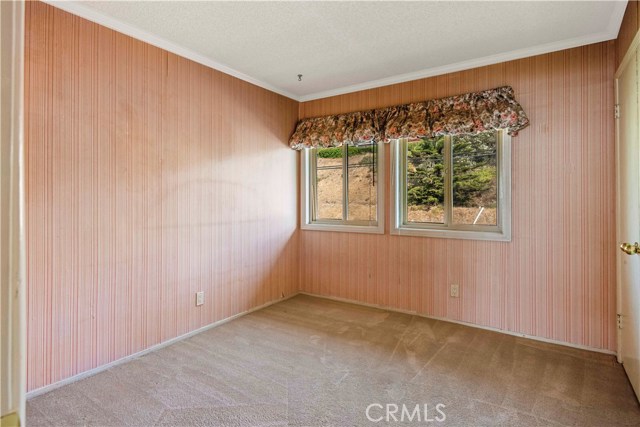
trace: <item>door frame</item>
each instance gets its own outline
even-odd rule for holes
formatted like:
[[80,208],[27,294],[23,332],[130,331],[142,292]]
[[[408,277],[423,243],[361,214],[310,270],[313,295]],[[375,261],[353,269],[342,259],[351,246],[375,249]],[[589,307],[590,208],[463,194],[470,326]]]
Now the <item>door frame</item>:
[[24,129],[24,78],[25,2],[20,0],[0,1],[0,44],[2,48],[0,56],[0,74],[2,81],[0,88],[0,174],[2,178],[0,184],[0,330],[0,426],[25,425],[26,383],[26,293],[25,230]]
[[[615,204],[616,212],[616,245],[620,243],[619,240],[621,237],[620,222],[619,218],[621,210],[620,183],[619,168],[620,139],[619,118],[616,111],[615,122],[615,188],[616,200]],[[623,349],[621,337],[622,333],[618,325],[618,317],[620,313],[622,302],[621,267],[622,254],[616,247],[616,317],[615,321],[616,327],[616,355],[618,363],[622,363],[622,359]],[[617,110],[619,103],[619,79],[622,73],[635,54],[640,45],[640,29],[634,37],[614,75],[614,101]]]

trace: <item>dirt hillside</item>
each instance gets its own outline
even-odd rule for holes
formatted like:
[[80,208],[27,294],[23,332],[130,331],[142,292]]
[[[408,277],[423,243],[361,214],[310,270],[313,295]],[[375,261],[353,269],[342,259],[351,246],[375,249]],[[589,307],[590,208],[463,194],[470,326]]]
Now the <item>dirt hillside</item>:
[[[377,190],[373,170],[369,165],[349,168],[349,220],[376,220],[376,215]],[[342,169],[331,169],[318,171],[318,202],[319,217],[326,219],[342,219]],[[496,208],[472,207],[454,208],[454,222],[458,224],[473,224],[496,225]],[[441,206],[410,206],[408,216],[410,222],[442,223],[444,219],[444,212]],[[326,166],[338,166],[342,164],[342,158],[334,159],[320,159],[319,165]],[[358,165],[369,160],[368,154],[349,157],[354,165]]]

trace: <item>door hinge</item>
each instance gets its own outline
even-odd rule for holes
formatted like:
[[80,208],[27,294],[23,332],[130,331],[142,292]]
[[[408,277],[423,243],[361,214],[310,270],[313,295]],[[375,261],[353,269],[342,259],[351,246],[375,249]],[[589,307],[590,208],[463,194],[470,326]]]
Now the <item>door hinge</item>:
[[619,104],[615,104],[614,109],[614,117],[615,119],[619,119],[620,117],[620,106]]
[[622,314],[617,314],[617,327],[618,329],[622,329]]

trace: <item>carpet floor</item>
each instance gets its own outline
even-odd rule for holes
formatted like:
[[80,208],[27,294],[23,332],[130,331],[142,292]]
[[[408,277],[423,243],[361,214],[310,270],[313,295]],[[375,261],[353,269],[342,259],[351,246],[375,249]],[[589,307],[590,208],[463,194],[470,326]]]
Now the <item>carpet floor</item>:
[[612,356],[544,343],[442,321],[299,295],[90,377],[33,398],[27,401],[27,426],[107,426],[358,426],[393,425],[506,426],[574,425],[579,426],[640,426],[640,408],[623,370]]

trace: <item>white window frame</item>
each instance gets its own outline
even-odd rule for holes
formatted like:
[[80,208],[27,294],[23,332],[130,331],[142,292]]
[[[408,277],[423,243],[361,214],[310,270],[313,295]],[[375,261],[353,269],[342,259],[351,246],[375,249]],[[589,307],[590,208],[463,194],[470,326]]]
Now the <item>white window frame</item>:
[[[391,174],[392,178],[391,187],[391,234],[400,235],[477,240],[500,241],[511,241],[511,139],[506,130],[497,131],[498,196],[498,226],[453,224],[451,219],[452,211],[451,191],[448,177],[445,181],[445,224],[410,223],[405,221],[407,207],[405,203],[406,199],[404,194],[406,185],[406,148],[407,140],[400,140],[392,141],[391,152]],[[451,163],[451,137],[446,137],[448,141],[445,145],[446,157]],[[447,176],[451,173],[452,165],[447,165]]]
[[[377,221],[326,220],[313,220],[313,206],[314,200],[312,178],[316,177],[315,166],[315,149],[305,148],[301,153],[301,216],[300,223],[301,229],[306,230],[347,232],[363,233],[384,234],[384,226],[385,222],[384,211],[385,202],[384,197],[385,177],[384,144],[378,141],[377,146],[377,207]],[[343,202],[344,209],[348,209],[348,177],[344,177]],[[343,166],[347,161],[347,156],[343,156]]]

